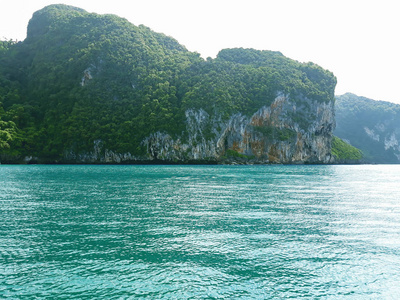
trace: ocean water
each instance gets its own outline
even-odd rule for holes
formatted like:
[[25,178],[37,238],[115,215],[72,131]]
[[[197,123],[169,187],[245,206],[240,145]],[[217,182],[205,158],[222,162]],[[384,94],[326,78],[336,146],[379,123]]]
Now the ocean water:
[[319,166],[3,166],[0,169],[0,299],[291,299],[400,299],[400,165]]

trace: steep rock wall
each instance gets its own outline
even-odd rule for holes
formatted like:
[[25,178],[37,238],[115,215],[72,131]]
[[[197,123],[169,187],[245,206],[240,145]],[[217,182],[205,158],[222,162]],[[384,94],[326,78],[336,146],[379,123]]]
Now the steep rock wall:
[[227,121],[223,121],[220,115],[210,116],[204,109],[186,111],[186,123],[188,139],[184,142],[181,137],[175,140],[168,134],[159,132],[152,134],[143,141],[147,148],[148,159],[153,160],[183,161],[200,160],[231,161],[242,161],[264,163],[332,163],[331,148],[332,132],[335,127],[333,102],[322,103],[303,98],[299,105],[286,95],[279,95],[271,105],[260,108],[255,114],[250,117],[245,116],[239,113],[231,116]]

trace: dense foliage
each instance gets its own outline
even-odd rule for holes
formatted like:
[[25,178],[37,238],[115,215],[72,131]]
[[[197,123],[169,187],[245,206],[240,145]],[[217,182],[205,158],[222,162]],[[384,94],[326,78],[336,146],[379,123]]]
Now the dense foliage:
[[360,161],[363,157],[363,155],[361,151],[353,146],[347,143],[341,139],[335,136],[333,136],[332,145],[332,154],[338,162],[356,162]]
[[395,104],[383,101],[377,101],[349,93],[336,98],[336,117],[337,125],[334,134],[347,141],[352,145],[363,151],[365,161],[373,163],[400,163],[400,105]]
[[51,5],[35,13],[29,24],[27,39],[21,42],[4,41],[0,43],[0,100],[2,107],[0,114],[0,139],[4,155],[35,156],[54,161],[61,159],[66,151],[83,152],[91,150],[95,141],[101,140],[106,148],[120,153],[129,152],[136,156],[144,154],[143,138],[157,131],[166,132],[173,136],[180,136],[185,128],[185,110],[189,108],[204,108],[211,114],[219,113],[225,118],[238,111],[250,115],[264,105],[270,104],[279,92],[288,93],[292,99],[300,101],[305,97],[321,101],[333,101],[336,79],[333,74],[311,63],[303,64],[285,57],[281,53],[248,49],[223,49],[216,59],[203,60],[198,53],[189,52],[173,38],[157,33],[142,25],[136,26],[117,16],[91,14],[81,9],[63,5]]

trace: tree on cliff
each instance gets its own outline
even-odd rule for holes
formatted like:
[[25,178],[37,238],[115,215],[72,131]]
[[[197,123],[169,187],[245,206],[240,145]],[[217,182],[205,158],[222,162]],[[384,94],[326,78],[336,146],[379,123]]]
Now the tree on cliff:
[[1,119],[1,106],[0,108],[0,150],[4,149],[8,149],[10,148],[10,144],[15,138],[17,131],[17,129],[15,123],[11,121],[6,122]]

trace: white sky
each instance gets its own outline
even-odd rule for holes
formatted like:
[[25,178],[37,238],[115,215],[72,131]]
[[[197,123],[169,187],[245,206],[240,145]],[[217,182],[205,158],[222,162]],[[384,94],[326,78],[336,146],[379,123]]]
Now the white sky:
[[80,7],[90,12],[115,14],[125,18],[136,25],[143,24],[156,31],[173,37],[190,50],[198,52],[204,57],[215,57],[220,49],[238,47],[280,51],[286,56],[302,62],[311,61],[333,72],[339,78],[335,94],[340,95],[348,92],[374,99],[400,103],[400,2],[393,0],[244,0],[117,0],[110,1],[92,0],[0,0],[0,38],[23,40],[26,36],[26,27],[33,13],[47,5],[55,3],[62,3]]

